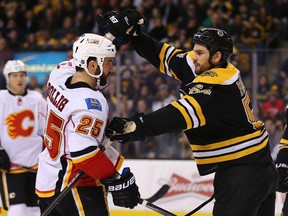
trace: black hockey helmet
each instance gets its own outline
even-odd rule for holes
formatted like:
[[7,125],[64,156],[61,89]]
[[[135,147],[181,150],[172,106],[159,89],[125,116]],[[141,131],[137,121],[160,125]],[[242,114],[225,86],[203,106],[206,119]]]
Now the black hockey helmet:
[[202,44],[207,47],[211,56],[217,52],[218,51],[222,52],[221,64],[226,63],[228,59],[229,59],[233,52],[233,43],[231,38],[224,30],[213,28],[204,28],[198,32],[194,34],[193,39],[193,43],[195,44],[197,43]]

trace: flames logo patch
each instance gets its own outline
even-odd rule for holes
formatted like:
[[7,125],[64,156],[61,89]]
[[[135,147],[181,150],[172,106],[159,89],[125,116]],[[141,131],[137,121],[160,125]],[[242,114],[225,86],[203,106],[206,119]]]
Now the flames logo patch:
[[31,126],[27,125],[27,118],[29,122],[31,122],[35,120],[34,115],[32,111],[28,110],[25,110],[18,113],[14,113],[8,116],[5,121],[5,125],[9,126],[8,127],[8,135],[13,139],[15,139],[20,136],[27,137],[31,135],[35,126],[29,125]]

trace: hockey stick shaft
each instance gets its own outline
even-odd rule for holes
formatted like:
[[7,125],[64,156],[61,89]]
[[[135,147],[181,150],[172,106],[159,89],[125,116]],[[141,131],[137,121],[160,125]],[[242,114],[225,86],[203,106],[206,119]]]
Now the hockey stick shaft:
[[[49,206],[45,210],[41,216],[48,216],[48,215],[56,206],[66,195],[78,181],[82,176],[84,173],[83,171],[79,171],[74,177],[68,184],[64,190],[59,194],[58,195]],[[110,140],[108,140],[105,146],[99,145],[100,150],[104,152],[106,148],[107,148],[112,144]]]
[[69,183],[66,187],[53,201],[45,211],[40,215],[43,216],[48,216],[55,207],[55,206],[59,204],[59,203],[66,195],[78,181],[82,176],[84,173],[83,171],[79,171],[75,176]]
[[156,193],[149,198],[144,199],[151,203],[155,202],[156,201],[162,197],[167,193],[170,188],[171,187],[167,184],[164,184]]
[[212,200],[214,199],[214,195],[212,195],[209,199],[204,202],[194,209],[188,213],[183,216],[190,216],[198,211]]
[[34,169],[30,167],[19,165],[21,164],[11,163],[12,166],[23,169],[32,173],[37,173],[37,169]]
[[0,174],[1,175],[0,178],[0,193],[2,204],[3,209],[7,211],[8,209],[8,198],[7,198],[7,202],[5,198],[8,196],[6,196],[4,195],[8,193],[6,192],[5,194],[5,186],[3,186],[7,183],[3,182],[7,180],[5,180],[6,178],[5,174],[6,173],[2,172]]
[[143,206],[152,210],[161,214],[165,216],[176,216],[176,215],[162,208],[151,203],[146,200],[144,200],[140,198],[139,197],[138,203]]

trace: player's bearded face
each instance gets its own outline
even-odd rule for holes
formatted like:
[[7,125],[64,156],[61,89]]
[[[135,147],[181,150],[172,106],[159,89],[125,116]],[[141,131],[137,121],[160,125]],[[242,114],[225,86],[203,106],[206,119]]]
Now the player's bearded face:
[[209,62],[209,50],[204,46],[199,44],[195,44],[194,49],[193,47],[194,54],[193,58],[193,62],[195,66],[195,73],[198,75],[210,69],[211,69],[212,66]]
[[100,84],[101,86],[105,86],[109,83],[107,79],[110,74],[114,69],[114,58],[108,57],[107,56],[104,60],[103,65],[103,73],[100,79]]
[[9,78],[8,82],[9,90],[13,93],[17,95],[21,95],[25,92],[26,86],[27,73],[25,72],[14,72],[16,73],[11,73],[9,74]]
[[106,57],[104,60],[103,65],[103,72],[106,77],[110,72],[112,72],[114,68],[114,58],[110,57]]

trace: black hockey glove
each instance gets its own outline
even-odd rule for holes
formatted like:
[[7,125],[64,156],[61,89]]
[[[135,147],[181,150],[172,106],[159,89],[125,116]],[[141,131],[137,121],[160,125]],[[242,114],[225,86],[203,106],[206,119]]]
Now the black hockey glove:
[[279,178],[277,191],[280,192],[284,193],[288,192],[288,165],[284,163],[276,163],[276,167],[278,171]]
[[120,144],[124,144],[128,142],[133,140],[134,141],[139,140],[143,141],[146,137],[146,127],[144,121],[144,116],[146,116],[142,113],[136,113],[131,119],[116,117],[115,116],[107,127],[105,132],[107,137],[109,137],[111,141],[116,141],[122,143]]
[[101,183],[106,187],[108,192],[111,192],[113,200],[114,205],[118,206],[132,209],[136,206],[137,206],[140,195],[138,187],[134,176],[129,167],[125,167],[122,172],[120,180],[116,178],[110,179],[101,180]]
[[110,11],[106,13],[102,16],[100,15],[96,15],[96,20],[100,27],[100,29],[105,35],[107,37],[116,45],[121,45],[127,43],[129,40],[129,36],[137,36],[139,35],[141,31],[141,27],[144,23],[144,18],[138,11],[130,9],[126,9],[118,13],[114,11]]
[[4,150],[6,149],[1,148],[0,151],[0,169],[7,171],[9,171],[11,167],[11,165],[9,157],[6,151]]

